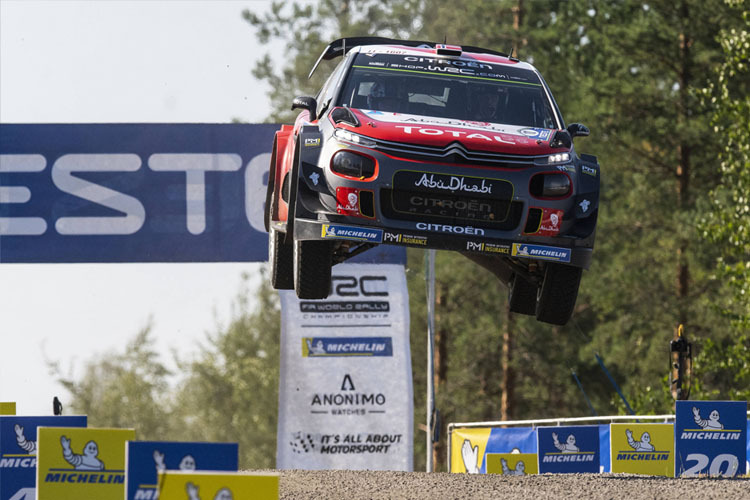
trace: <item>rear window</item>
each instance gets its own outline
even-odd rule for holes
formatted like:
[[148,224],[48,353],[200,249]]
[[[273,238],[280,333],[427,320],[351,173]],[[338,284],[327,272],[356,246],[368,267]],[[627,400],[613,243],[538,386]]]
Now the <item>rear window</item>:
[[557,128],[551,104],[537,75],[533,71],[500,65],[462,59],[404,55],[359,53],[356,57],[337,104],[355,108],[466,120],[545,128]]

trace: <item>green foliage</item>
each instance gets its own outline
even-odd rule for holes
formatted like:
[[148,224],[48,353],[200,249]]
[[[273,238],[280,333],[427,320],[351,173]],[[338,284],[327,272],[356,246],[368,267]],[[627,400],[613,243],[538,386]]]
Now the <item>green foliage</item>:
[[69,413],[87,415],[89,425],[96,427],[136,428],[138,438],[144,440],[162,438],[170,433],[169,394],[168,380],[169,372],[161,362],[154,348],[150,324],[144,328],[126,345],[124,352],[99,355],[85,362],[83,373],[77,381],[72,375],[64,376],[61,371],[59,362],[50,363],[52,372],[73,397]]
[[234,312],[228,327],[207,338],[207,343],[191,361],[181,363],[181,369],[186,375],[178,388],[174,413],[185,438],[207,441],[238,441],[240,450],[240,467],[245,468],[273,468],[275,464],[279,361],[279,341],[280,323],[278,295],[271,289],[266,274],[261,272],[261,282],[251,306],[249,289],[243,289],[236,298]]

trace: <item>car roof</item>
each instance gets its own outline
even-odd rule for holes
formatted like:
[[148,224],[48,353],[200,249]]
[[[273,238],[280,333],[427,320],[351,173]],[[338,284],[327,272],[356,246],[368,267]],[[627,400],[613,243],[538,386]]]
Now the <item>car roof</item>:
[[369,53],[391,53],[395,50],[403,50],[408,54],[425,56],[430,55],[441,58],[464,59],[499,64],[511,65],[525,69],[535,71],[534,67],[530,64],[522,62],[510,55],[490,49],[472,46],[460,46],[461,56],[438,54],[438,48],[447,46],[427,41],[403,40],[380,37],[348,37],[337,39],[330,43],[323,51],[310,72],[308,78],[312,75],[322,60],[329,60],[346,55],[349,51],[356,50],[361,52],[365,50]]

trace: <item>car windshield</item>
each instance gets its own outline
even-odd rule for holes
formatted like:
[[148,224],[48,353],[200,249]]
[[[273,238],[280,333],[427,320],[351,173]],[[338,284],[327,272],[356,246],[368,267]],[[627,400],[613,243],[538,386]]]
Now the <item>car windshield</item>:
[[370,110],[463,120],[552,129],[558,127],[550,102],[545,93],[543,85],[535,72],[510,66],[463,59],[449,58],[426,55],[380,54],[363,52],[357,55],[336,105]]

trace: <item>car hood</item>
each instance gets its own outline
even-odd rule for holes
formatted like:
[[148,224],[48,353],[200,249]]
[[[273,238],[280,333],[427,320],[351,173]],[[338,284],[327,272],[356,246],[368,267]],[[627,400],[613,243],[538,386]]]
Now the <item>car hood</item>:
[[524,155],[543,155],[564,151],[568,148],[550,148],[550,142],[556,130],[549,129],[481,122],[359,109],[352,109],[362,125],[356,128],[344,123],[335,125],[358,134],[381,140],[441,147],[457,142],[471,150]]

